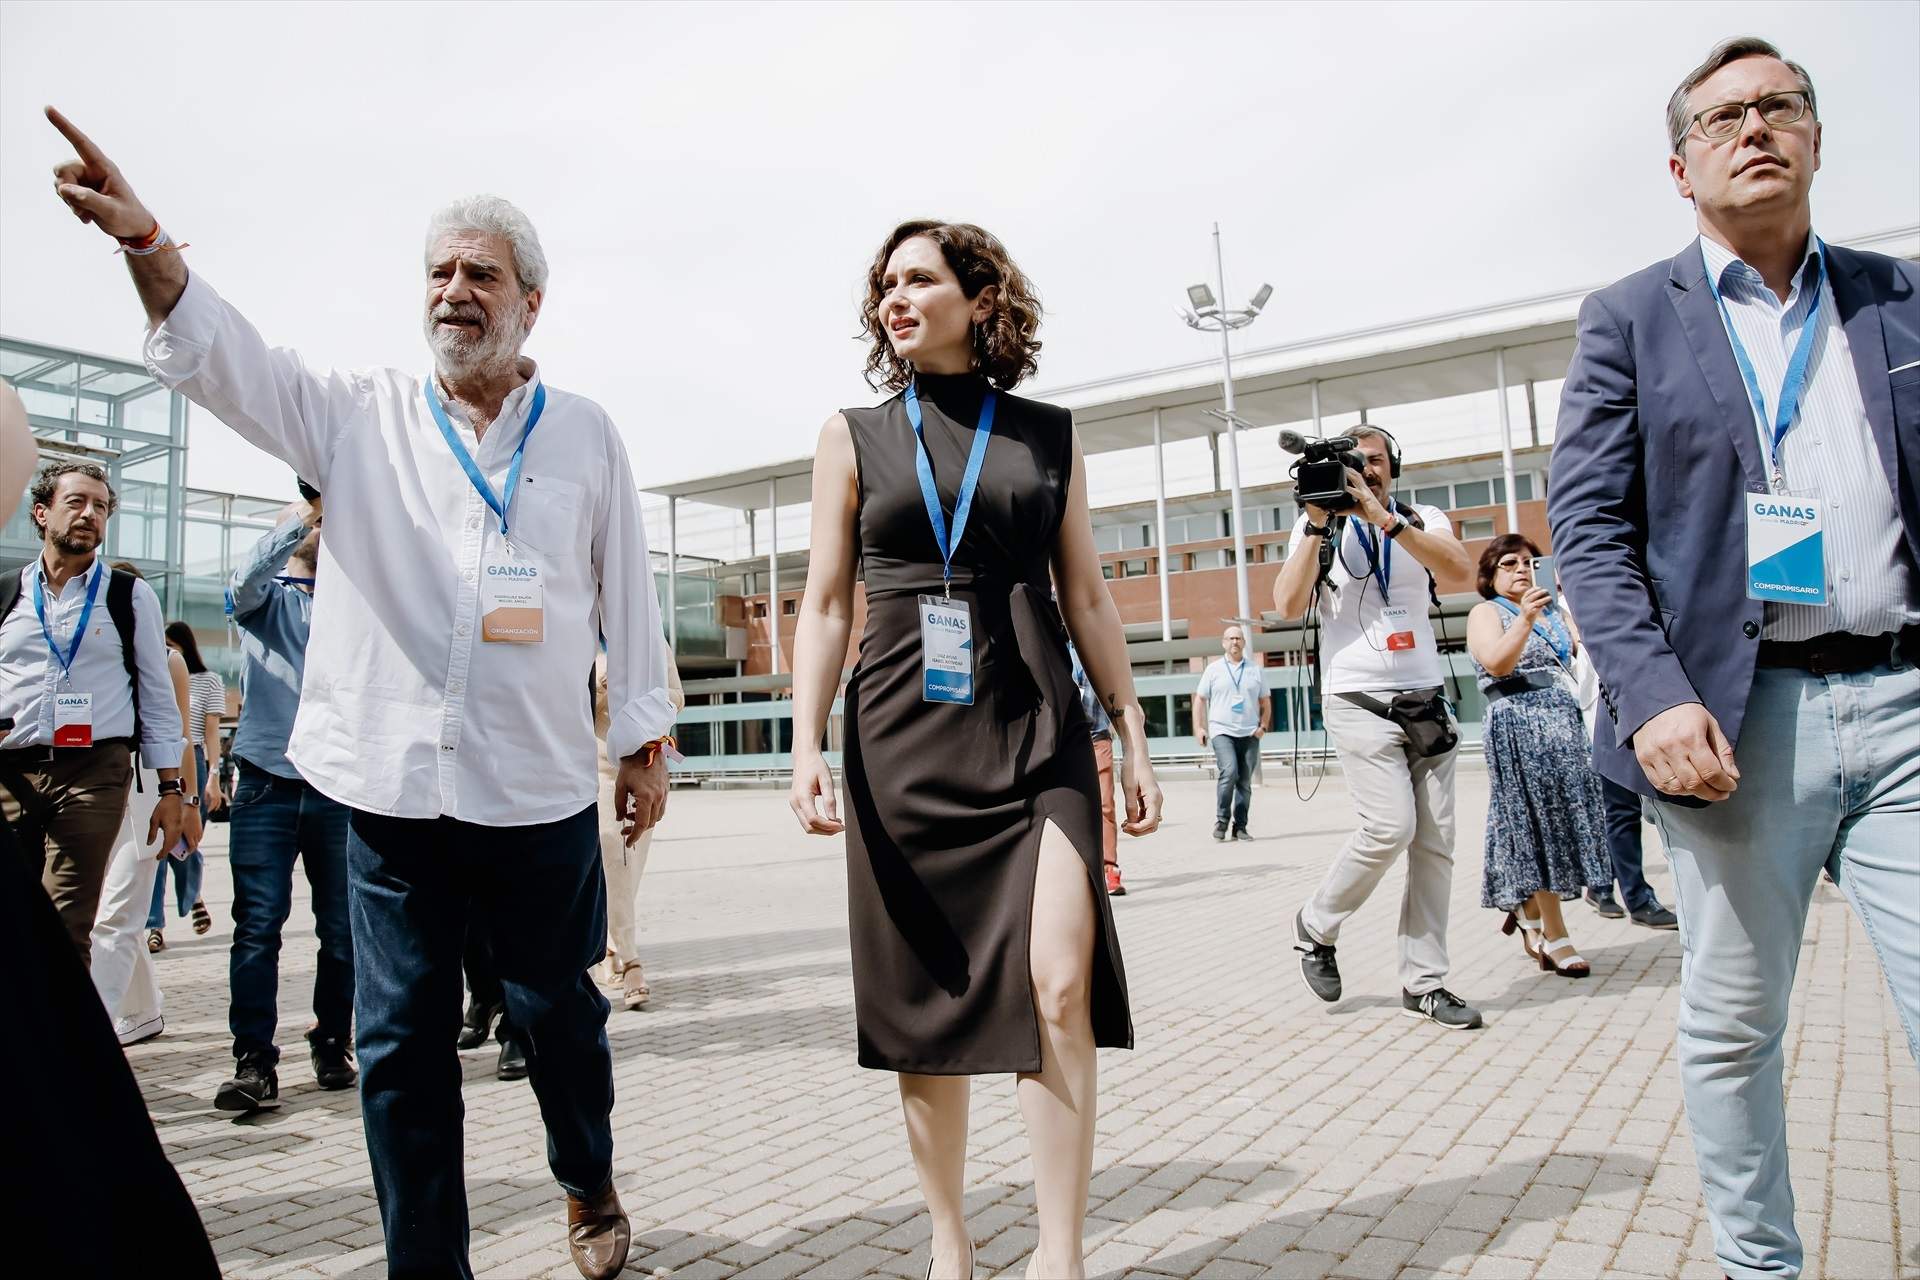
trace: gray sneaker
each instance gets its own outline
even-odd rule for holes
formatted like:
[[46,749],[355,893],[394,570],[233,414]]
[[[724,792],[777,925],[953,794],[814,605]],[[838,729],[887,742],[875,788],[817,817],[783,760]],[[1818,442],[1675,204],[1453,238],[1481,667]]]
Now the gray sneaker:
[[1437,988],[1418,995],[1403,990],[1403,1015],[1429,1020],[1449,1029],[1474,1029],[1484,1026],[1481,1013],[1444,988]]
[[1303,979],[1314,995],[1324,1002],[1335,1003],[1341,999],[1342,984],[1337,965],[1334,946],[1316,941],[1306,930],[1302,911],[1296,914],[1295,928],[1297,940],[1293,949],[1302,953],[1300,962]]

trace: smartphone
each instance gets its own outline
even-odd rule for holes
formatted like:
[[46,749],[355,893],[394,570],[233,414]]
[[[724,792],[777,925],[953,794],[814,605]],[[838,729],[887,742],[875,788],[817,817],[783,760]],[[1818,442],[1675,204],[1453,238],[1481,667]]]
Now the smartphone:
[[1552,555],[1532,557],[1531,566],[1534,586],[1547,592],[1552,599],[1557,602],[1559,591],[1554,559]]

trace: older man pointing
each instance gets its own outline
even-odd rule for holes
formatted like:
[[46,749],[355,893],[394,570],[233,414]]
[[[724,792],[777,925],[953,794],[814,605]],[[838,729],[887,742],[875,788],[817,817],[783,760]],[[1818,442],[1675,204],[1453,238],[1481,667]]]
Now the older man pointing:
[[532,1081],[547,1130],[550,1168],[566,1192],[570,1250],[584,1276],[614,1276],[626,1260],[630,1231],[613,1186],[608,1005],[587,976],[606,939],[606,903],[597,842],[596,749],[589,681],[602,634],[608,651],[609,753],[621,760],[615,801],[631,839],[658,820],[666,799],[667,659],[633,478],[615,427],[595,403],[548,386],[520,350],[542,307],[548,267],[531,223],[508,202],[487,196],[459,202],[435,215],[428,235],[423,316],[435,372],[425,379],[397,370],[319,371],[291,350],[269,347],[244,317],[187,267],[176,245],[106,155],[56,111],[47,111],[79,156],[56,170],[56,191],[75,214],[120,241],[149,325],[145,356],[153,374],[292,467],[325,495],[328,519],[312,633],[289,759],[309,783],[352,810],[348,865],[364,1121],[392,1276],[471,1276],[461,1148],[461,1073],[453,1047],[460,1018],[460,949],[470,920],[489,928],[510,1014],[535,1047]]

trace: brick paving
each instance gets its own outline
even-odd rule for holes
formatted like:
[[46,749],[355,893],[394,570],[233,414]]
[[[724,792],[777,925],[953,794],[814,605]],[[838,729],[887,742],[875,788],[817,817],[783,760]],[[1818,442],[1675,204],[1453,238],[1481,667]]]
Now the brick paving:
[[[1569,905],[1569,922],[1595,976],[1580,983],[1537,972],[1478,902],[1485,775],[1462,770],[1450,985],[1488,1015],[1483,1032],[1454,1033],[1399,1017],[1393,941],[1401,878],[1394,872],[1340,940],[1347,999],[1324,1007],[1300,983],[1287,923],[1348,828],[1350,808],[1337,775],[1304,804],[1278,769],[1256,794],[1252,844],[1210,840],[1211,784],[1170,783],[1171,822],[1156,838],[1121,846],[1130,895],[1116,901],[1140,1047],[1101,1055],[1102,1106],[1089,1227],[1089,1272],[1142,1277],[1715,1277],[1672,1055],[1678,940]],[[653,1008],[615,1015],[617,1183],[635,1224],[632,1276],[924,1277],[927,1239],[890,1077],[855,1067],[840,843],[799,836],[779,792],[677,793],[648,871],[643,916]],[[232,1277],[381,1276],[384,1258],[355,1095],[318,1092],[300,1044],[315,947],[301,889],[282,962],[282,1110],[240,1121],[213,1112],[210,1098],[230,1066],[224,1008],[230,896],[223,827],[215,827],[205,887],[217,929],[203,940],[175,922],[159,970],[168,994],[168,1033],[129,1051],[159,1130]],[[1920,1085],[1867,938],[1833,887],[1822,882],[1811,911],[1787,1041],[1789,1139],[1809,1278],[1920,1276]],[[473,1260],[483,1277],[572,1277],[536,1106],[527,1085],[495,1081],[486,1051],[464,1055]],[[968,1204],[982,1274],[1021,1274],[1034,1241],[1030,1172],[1010,1076],[975,1082]],[[1651,877],[1670,902],[1669,879],[1649,829]]]

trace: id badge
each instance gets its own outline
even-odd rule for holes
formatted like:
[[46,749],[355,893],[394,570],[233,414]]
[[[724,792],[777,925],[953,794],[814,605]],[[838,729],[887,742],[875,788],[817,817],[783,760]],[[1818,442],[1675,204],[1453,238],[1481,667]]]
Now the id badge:
[[54,694],[54,732],[53,745],[57,747],[89,747],[93,745],[93,729],[91,715],[91,693],[64,692]]
[[1768,493],[1746,494],[1747,597],[1761,601],[1826,606],[1829,602],[1824,551],[1823,505],[1820,499]]
[[1236,716],[1244,714],[1246,707],[1246,703],[1243,698],[1233,701],[1230,705],[1230,712]]
[[480,604],[482,641],[493,643],[534,645],[544,642],[543,582],[539,565],[515,553],[511,545],[502,545],[483,554],[481,570],[481,593]]
[[1412,610],[1407,607],[1388,607],[1381,611],[1382,628],[1384,635],[1384,646],[1387,652],[1409,651],[1416,647],[1416,637],[1412,622]]
[[971,706],[974,700],[973,673],[973,646],[969,608],[965,603],[938,596],[922,595],[919,600],[923,655],[923,701]]

